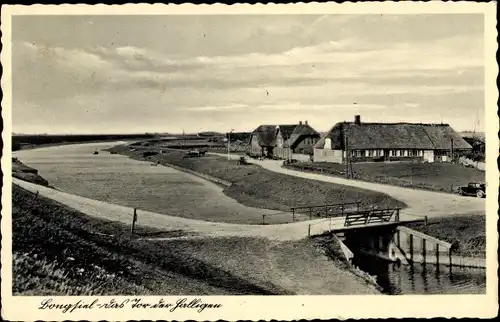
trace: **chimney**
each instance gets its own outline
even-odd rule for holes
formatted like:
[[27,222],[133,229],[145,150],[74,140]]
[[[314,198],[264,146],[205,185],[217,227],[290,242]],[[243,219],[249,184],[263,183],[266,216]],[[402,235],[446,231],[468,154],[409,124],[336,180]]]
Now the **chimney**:
[[308,121],[306,119],[305,121],[305,125],[308,125]]
[[358,125],[362,124],[361,123],[361,116],[359,115],[355,115],[355,121],[354,123]]
[[302,125],[302,121],[299,121],[299,125]]

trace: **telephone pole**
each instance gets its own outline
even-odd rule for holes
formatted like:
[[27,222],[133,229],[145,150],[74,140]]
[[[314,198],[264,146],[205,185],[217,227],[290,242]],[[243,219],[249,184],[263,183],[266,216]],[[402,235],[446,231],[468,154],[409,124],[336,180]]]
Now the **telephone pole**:
[[451,161],[453,164],[454,160],[454,148],[453,144],[454,142],[453,137],[450,138],[451,142]]
[[344,139],[345,147],[346,159],[345,157],[346,165],[346,171],[345,169],[347,179],[349,179],[349,164],[350,162],[348,144],[348,140],[344,132]]

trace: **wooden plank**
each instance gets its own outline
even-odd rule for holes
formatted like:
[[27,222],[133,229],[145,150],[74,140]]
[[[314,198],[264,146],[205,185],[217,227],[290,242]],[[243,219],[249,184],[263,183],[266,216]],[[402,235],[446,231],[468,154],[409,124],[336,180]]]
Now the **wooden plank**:
[[404,226],[398,226],[397,229],[411,235],[413,235],[417,237],[422,239],[426,239],[427,241],[431,241],[442,246],[447,249],[451,249],[451,243],[446,242],[436,238],[429,235],[427,235],[417,231]]

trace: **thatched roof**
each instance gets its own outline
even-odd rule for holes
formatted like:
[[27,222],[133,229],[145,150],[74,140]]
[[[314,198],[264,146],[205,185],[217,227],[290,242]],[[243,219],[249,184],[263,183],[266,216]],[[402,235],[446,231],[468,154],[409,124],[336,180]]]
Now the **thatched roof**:
[[257,138],[259,146],[274,146],[276,141],[277,127],[276,125],[261,125],[252,133],[252,137],[254,134]]
[[262,125],[257,128],[252,134],[257,136],[257,139],[260,146],[276,146],[276,137],[279,131],[285,140],[284,147],[294,146],[297,142],[299,138],[305,135],[320,135],[310,125],[306,124],[284,124],[282,125]]
[[349,149],[427,149],[431,150],[440,149],[450,149],[452,138],[454,149],[471,149],[470,145],[447,124],[430,124],[408,123],[365,123],[357,124],[350,122],[338,123],[328,132],[322,136],[315,146],[315,148],[324,148],[325,138],[330,138],[332,149],[345,149],[345,145],[344,138],[347,138],[347,144]]
[[285,147],[290,147],[295,148],[295,146],[299,143],[299,139],[304,136],[315,136],[319,138],[320,134],[307,124],[300,124],[296,126],[286,142],[285,143]]

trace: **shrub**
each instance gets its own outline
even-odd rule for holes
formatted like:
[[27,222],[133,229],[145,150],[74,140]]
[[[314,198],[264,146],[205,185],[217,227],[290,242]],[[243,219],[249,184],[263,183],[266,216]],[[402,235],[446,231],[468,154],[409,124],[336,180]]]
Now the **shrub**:
[[156,155],[159,153],[155,151],[145,151],[147,152],[143,152],[143,157],[147,157],[151,156]]

